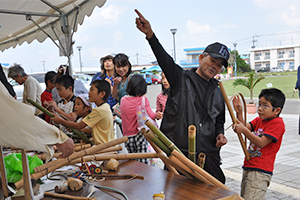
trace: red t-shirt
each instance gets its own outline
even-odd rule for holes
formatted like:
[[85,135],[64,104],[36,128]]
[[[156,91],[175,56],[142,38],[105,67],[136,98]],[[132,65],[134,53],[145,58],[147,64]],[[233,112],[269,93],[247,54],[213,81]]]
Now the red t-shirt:
[[250,155],[250,159],[248,162],[245,158],[243,167],[244,169],[260,171],[273,175],[274,164],[277,152],[279,151],[281,144],[284,132],[285,132],[285,125],[281,117],[277,117],[273,119],[269,120],[263,120],[258,117],[249,123],[252,125],[254,131],[253,133],[259,136],[264,135],[270,137],[274,140],[263,148],[259,148],[250,142],[249,146],[248,151]]
[[[45,107],[44,103],[43,102],[45,101],[50,102],[48,101],[53,101],[53,97],[51,91],[46,90],[41,94],[41,98],[42,106]],[[45,121],[49,123],[50,121],[50,117],[46,115],[45,116]]]

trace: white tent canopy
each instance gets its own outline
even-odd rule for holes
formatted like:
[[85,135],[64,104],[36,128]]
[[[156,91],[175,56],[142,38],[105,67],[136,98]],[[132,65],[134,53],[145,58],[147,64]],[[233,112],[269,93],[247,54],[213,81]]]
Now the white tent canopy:
[[78,24],[82,24],[86,15],[90,16],[95,6],[102,7],[107,0],[10,0],[6,1],[2,0],[0,2],[0,50],[3,51],[11,47],[15,48],[16,46],[26,42],[30,44],[35,39],[42,43],[48,36],[59,48],[61,56],[67,56],[70,67],[70,73],[72,74],[70,58],[72,54],[72,39],[73,33],[77,31]]

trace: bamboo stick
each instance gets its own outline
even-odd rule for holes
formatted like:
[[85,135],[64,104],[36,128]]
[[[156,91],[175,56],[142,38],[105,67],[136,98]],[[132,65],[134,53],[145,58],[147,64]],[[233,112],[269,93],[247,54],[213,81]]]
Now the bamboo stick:
[[[150,131],[152,130],[145,131],[145,129],[141,129],[143,130],[141,131],[148,141],[153,148],[156,152],[159,158],[163,161],[165,165],[168,169],[170,171],[177,175],[179,175],[179,174],[175,168],[169,163],[169,160],[163,151],[152,141],[149,137],[149,132],[151,132],[150,134],[152,135],[153,134],[154,136],[153,132]],[[167,151],[169,150],[167,147]],[[155,135],[154,137],[156,137]]]
[[[100,161],[109,160],[112,158],[113,158],[117,160],[135,159],[148,158],[156,158],[159,156],[155,153],[131,153],[125,154],[126,153],[122,154],[99,154],[87,156],[82,157],[84,158],[86,162],[93,161]],[[73,162],[69,163],[72,164],[81,163],[81,158],[78,158],[71,161]]]
[[28,159],[27,155],[25,151],[26,150],[21,150],[22,158],[22,168],[23,172],[24,188],[24,196],[26,200],[32,199],[34,196],[32,188],[32,184],[31,184],[29,168]]
[[199,165],[203,170],[204,167],[206,156],[202,151],[198,156],[199,160]]
[[146,120],[145,124],[149,127],[152,132],[157,135],[157,136],[171,151],[175,149],[179,152],[182,153],[177,146],[166,137],[159,129],[148,120]]
[[[100,151],[96,153],[101,153],[110,152],[122,150],[122,147],[119,145],[114,146],[116,147],[110,147],[101,151]],[[76,152],[80,150],[86,149],[91,147],[91,145],[90,144],[86,144],[86,146],[82,146],[82,149],[79,148],[81,148],[80,146],[74,147],[74,152]],[[42,160],[46,160],[46,154],[41,154],[36,156]],[[62,154],[60,153],[56,153],[51,157],[55,158],[59,158]]]
[[46,196],[49,196],[61,198],[67,199],[78,200],[95,200],[98,198],[94,197],[81,197],[68,195],[64,194],[60,194],[48,192],[44,192],[45,197]]
[[213,183],[197,172],[193,170],[190,168],[180,160],[176,157],[172,155],[168,158],[175,163],[187,172],[193,176],[200,181],[205,183],[213,185]]
[[164,152],[168,155],[171,155],[171,152],[169,148],[157,137],[155,135],[153,132],[148,130],[149,131],[145,131],[143,132],[142,130],[143,135],[149,140],[147,141],[151,140],[154,143]]
[[[30,103],[40,110],[45,114],[49,116],[50,117],[54,117],[54,115],[49,111],[40,105],[35,102],[31,99],[29,99],[31,98],[27,99],[29,103]],[[79,137],[85,141],[85,142],[90,143],[91,143],[91,142],[87,136],[83,133],[75,129],[71,128],[72,132]]]
[[8,197],[9,193],[8,195],[7,179],[5,168],[3,153],[3,149],[1,145],[0,147],[0,171],[1,177],[2,191],[4,196],[7,197]]
[[[232,120],[233,124],[236,124],[237,122],[236,118],[235,118],[233,110],[230,103],[224,87],[222,83],[223,82],[219,82],[219,84],[224,100],[226,104]],[[243,139],[241,134],[239,133],[237,133],[238,137],[244,153],[247,160],[250,160],[250,156],[245,143]]]
[[99,178],[131,178],[142,179],[143,181],[144,177],[145,176],[134,174],[87,174],[84,176],[89,176]]
[[175,150],[173,150],[172,152],[172,156],[173,155],[179,159],[180,161],[184,163],[193,170],[197,171],[200,174],[208,180],[215,186],[226,189],[231,191],[230,189],[218,180],[203,169],[201,168],[190,160],[183,155],[178,152]]
[[[109,142],[97,145],[95,145],[92,147],[91,148],[82,150],[83,151],[76,152],[70,155],[69,157],[65,158],[63,158],[57,159],[61,161],[62,162],[58,162],[57,165],[51,167],[47,169],[48,174],[49,173],[54,171],[57,169],[70,163],[71,161],[84,156],[87,155],[91,155],[106,148],[128,141],[128,137],[124,136],[126,137],[124,137],[110,141]],[[42,172],[35,173],[31,175],[31,178],[36,180],[40,178],[45,175],[42,170]],[[23,185],[23,180],[21,180],[17,182],[16,181],[15,185],[18,189],[22,187]]]
[[196,126],[192,125],[191,124],[188,128],[188,153],[189,159],[193,161],[194,162],[196,162]]

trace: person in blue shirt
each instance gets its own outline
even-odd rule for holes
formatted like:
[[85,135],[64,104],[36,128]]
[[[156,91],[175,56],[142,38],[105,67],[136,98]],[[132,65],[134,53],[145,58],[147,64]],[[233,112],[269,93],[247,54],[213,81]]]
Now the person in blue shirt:
[[[99,80],[105,80],[109,82],[111,86],[111,91],[114,83],[113,78],[115,72],[113,60],[114,57],[110,55],[108,55],[100,59],[101,67],[101,72],[96,73],[93,78],[91,82],[91,83],[95,80],[101,79]],[[110,106],[111,110],[113,110],[113,106],[117,103],[117,100],[112,97],[112,94],[110,94],[108,99],[107,102]]]

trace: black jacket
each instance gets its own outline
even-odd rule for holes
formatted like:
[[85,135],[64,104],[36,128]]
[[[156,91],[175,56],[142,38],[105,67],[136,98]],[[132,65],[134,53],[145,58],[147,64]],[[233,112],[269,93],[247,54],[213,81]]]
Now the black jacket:
[[[187,155],[188,149],[188,126],[192,124],[196,126],[197,135],[196,136],[196,141],[197,153],[203,152],[208,156],[215,156],[219,157],[219,152],[220,148],[216,147],[216,138],[220,133],[224,134],[225,112],[225,105],[224,100],[218,85],[218,81],[213,78],[208,82],[206,93],[201,93],[198,79],[203,79],[194,71],[197,69],[184,70],[174,62],[172,58],[167,54],[159,42],[155,35],[150,39],[148,41],[157,59],[158,63],[164,72],[171,87],[171,93],[168,98],[161,126],[161,131],[181,149],[181,151]],[[200,104],[199,97],[204,95],[204,105]]]

